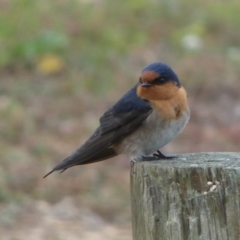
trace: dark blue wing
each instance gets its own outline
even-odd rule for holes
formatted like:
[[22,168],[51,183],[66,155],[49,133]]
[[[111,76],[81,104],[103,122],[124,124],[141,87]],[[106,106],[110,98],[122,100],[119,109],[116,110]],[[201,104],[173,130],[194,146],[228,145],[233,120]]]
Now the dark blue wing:
[[104,160],[117,155],[115,151],[111,146],[115,143],[134,131],[141,125],[148,116],[151,113],[152,109],[150,105],[147,101],[143,100],[136,95],[136,86],[128,92],[112,107],[100,118],[100,125],[89,139],[71,155],[60,163],[49,173],[45,177],[54,171],[59,170],[64,170],[75,165],[79,165],[91,163]]
[[129,91],[112,107],[100,118],[100,130],[101,136],[109,131],[115,130],[120,127],[130,122],[134,122],[138,123],[139,121],[142,122],[148,116],[152,109],[148,101],[146,101],[140,98],[136,95],[136,86]]

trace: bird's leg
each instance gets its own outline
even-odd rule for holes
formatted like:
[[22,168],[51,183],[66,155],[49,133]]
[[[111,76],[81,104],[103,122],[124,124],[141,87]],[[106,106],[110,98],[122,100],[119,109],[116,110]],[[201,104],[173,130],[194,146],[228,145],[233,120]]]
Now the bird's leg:
[[173,159],[176,157],[172,156],[165,156],[161,151],[157,150],[156,153],[153,154],[153,156],[160,160],[161,159]]

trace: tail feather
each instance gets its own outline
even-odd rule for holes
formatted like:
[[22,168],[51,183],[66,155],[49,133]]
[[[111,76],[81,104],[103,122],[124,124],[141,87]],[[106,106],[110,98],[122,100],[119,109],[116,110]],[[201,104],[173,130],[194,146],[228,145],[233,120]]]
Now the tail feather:
[[67,169],[76,165],[81,165],[88,164],[100,161],[102,161],[115,156],[118,155],[113,148],[107,148],[102,151],[98,153],[97,153],[89,158],[83,159],[81,159],[81,153],[80,155],[77,151],[70,156],[65,159],[60,163],[55,166],[50,172],[46,174],[43,178],[45,178],[49,175],[55,171],[63,170],[61,172],[61,173]]

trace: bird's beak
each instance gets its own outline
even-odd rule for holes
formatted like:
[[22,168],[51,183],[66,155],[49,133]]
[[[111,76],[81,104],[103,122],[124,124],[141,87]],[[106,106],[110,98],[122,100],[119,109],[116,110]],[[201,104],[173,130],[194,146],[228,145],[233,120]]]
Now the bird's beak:
[[148,87],[152,86],[152,84],[147,82],[145,82],[141,83],[141,86],[144,87]]

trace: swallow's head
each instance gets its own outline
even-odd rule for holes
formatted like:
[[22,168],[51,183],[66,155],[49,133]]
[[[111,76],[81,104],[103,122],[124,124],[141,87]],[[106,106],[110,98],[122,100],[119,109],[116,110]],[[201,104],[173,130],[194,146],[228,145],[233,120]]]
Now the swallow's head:
[[176,74],[169,66],[165,64],[160,62],[156,62],[149,65],[144,68],[139,79],[139,83],[137,87],[137,95],[141,98],[147,100],[162,100],[170,98],[176,93],[181,86],[180,82],[177,75]]

